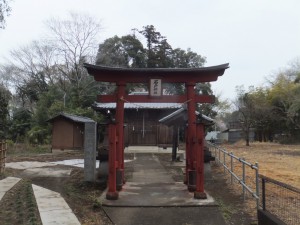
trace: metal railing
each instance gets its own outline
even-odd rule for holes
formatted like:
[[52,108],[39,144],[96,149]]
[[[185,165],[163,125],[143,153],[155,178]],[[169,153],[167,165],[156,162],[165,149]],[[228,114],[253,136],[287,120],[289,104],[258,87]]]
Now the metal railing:
[[0,141],[0,173],[3,173],[5,169],[6,154],[7,146],[5,141]]
[[[232,152],[229,152],[222,148],[214,144],[207,142],[207,146],[210,150],[213,155],[214,155],[216,162],[224,167],[224,173],[229,172],[230,174],[230,180],[233,184],[234,179],[240,184],[242,185],[243,198],[245,199],[246,195],[246,191],[251,194],[251,196],[255,198],[257,207],[258,210],[259,204],[259,167],[258,163],[252,164],[248,162],[243,158],[236,157]],[[254,182],[253,180],[253,176],[247,176],[247,173],[246,169],[247,167],[254,171]],[[248,182],[250,178],[251,182]]]
[[286,224],[291,225],[300,225],[300,189],[291,186],[262,175],[260,175],[261,181],[261,185],[262,191],[260,205],[264,211],[267,211],[279,219]]

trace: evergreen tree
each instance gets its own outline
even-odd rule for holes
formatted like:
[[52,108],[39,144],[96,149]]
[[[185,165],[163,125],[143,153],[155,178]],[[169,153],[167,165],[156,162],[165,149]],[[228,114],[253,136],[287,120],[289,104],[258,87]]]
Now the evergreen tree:
[[7,131],[7,127],[9,112],[8,107],[9,101],[11,94],[3,85],[0,85],[0,139],[2,139],[6,138]]

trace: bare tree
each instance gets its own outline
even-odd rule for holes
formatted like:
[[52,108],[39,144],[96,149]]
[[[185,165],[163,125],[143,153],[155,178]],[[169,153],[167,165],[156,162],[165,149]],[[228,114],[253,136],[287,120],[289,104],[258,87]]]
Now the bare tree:
[[89,15],[70,13],[68,19],[62,20],[54,18],[47,21],[46,24],[49,29],[49,40],[55,49],[56,55],[56,61],[55,65],[60,74],[60,83],[65,83],[65,79],[73,85],[73,91],[77,97],[75,101],[79,104],[82,95],[86,94],[87,90],[95,86],[95,82],[87,73],[83,66],[84,62],[94,63],[98,46],[99,34],[101,30],[101,24]]
[[101,29],[100,23],[90,16],[72,13],[70,13],[70,18],[63,20],[53,18],[45,22],[50,31],[48,37],[56,51],[57,57],[56,66],[61,72],[70,82],[78,84],[83,78],[86,74],[85,70],[81,67],[84,62],[94,62],[95,60],[99,37],[99,33]]
[[54,70],[53,66],[55,62],[55,54],[54,49],[44,40],[39,41],[34,41],[30,44],[11,51],[10,52],[10,58],[8,65],[15,68],[13,76],[15,83],[21,82],[25,82],[29,80],[37,78],[38,74],[43,73],[44,78],[46,82],[53,84],[57,75]]
[[55,62],[55,53],[52,47],[44,40],[34,41],[28,45],[10,51],[10,57],[6,64],[0,66],[0,74],[6,82],[10,88],[16,92],[20,98],[23,106],[27,105],[30,110],[32,111],[34,107],[33,103],[37,100],[37,95],[44,92],[48,90],[48,86],[53,84],[57,81],[58,77],[54,62]]
[[0,0],[0,29],[4,29],[5,27],[5,17],[8,16],[11,11],[11,7],[9,6],[8,2],[10,2],[10,0]]
[[32,103],[38,100],[37,97],[40,93],[47,91],[49,86],[56,85],[63,93],[72,92],[74,101],[77,102],[76,107],[78,107],[84,96],[88,95],[91,88],[96,87],[94,80],[87,73],[83,66],[84,62],[95,62],[97,47],[97,40],[101,28],[100,23],[90,16],[70,13],[69,18],[64,20],[56,19],[51,19],[46,22],[49,32],[46,38],[38,41],[34,41],[30,44],[11,51],[10,58],[6,64],[0,67],[1,76],[6,77],[10,84],[14,84],[15,89],[23,103],[30,103],[30,109],[33,109]]
[[238,110],[238,120],[240,124],[243,131],[245,140],[246,142],[246,146],[250,146],[250,130],[253,126],[254,123],[253,118],[255,109],[254,104],[251,97],[249,93],[245,93],[242,86],[237,88],[238,95],[235,104]]

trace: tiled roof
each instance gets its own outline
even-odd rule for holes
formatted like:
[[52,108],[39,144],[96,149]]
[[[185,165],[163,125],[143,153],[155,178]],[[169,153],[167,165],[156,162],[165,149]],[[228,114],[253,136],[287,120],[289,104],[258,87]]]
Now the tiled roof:
[[[164,124],[171,125],[177,124],[178,125],[186,122],[188,118],[187,111],[187,109],[185,108],[180,108],[174,112],[160,119],[159,122]],[[211,118],[205,115],[201,114],[197,111],[195,111],[196,116],[197,115],[199,123],[201,121],[205,123],[203,124],[207,124],[210,125],[214,123],[214,120]]]
[[85,63],[84,62],[84,67],[88,69],[94,69],[100,71],[111,71],[124,72],[122,71],[134,73],[135,72],[139,73],[142,72],[144,73],[149,72],[153,74],[154,73],[164,73],[169,72],[173,73],[180,72],[200,72],[204,71],[207,72],[219,70],[224,70],[228,68],[229,68],[229,63],[221,64],[221,65],[205,67],[193,68],[134,68],[114,67],[110,67],[106,66],[96,65]]
[[185,110],[187,109],[181,108],[172,113],[160,119],[159,122],[164,123],[166,121],[170,120],[172,118],[176,118],[174,117],[179,116],[183,113],[187,111]]
[[89,122],[96,122],[90,118],[86,117],[80,116],[64,113],[61,113],[56,116],[48,120],[49,121],[51,121],[59,117],[64,117],[73,121],[76,122],[84,123]]

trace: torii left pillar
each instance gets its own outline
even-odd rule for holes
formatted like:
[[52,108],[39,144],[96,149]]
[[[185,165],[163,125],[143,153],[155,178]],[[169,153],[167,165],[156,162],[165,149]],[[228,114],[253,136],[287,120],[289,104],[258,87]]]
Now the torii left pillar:
[[124,172],[124,100],[126,84],[125,82],[118,82],[117,85],[117,93],[116,114],[116,124],[117,128],[116,132],[117,136],[117,144],[116,149],[117,153],[116,157],[117,163],[116,161],[117,174],[116,181],[117,189],[118,191],[122,189],[123,184],[125,183]]
[[111,200],[116,200],[118,199],[119,195],[117,191],[117,187],[116,183],[117,179],[116,157],[117,142],[116,129],[116,125],[114,124],[110,124],[108,125],[109,135],[109,167],[108,186],[108,190],[106,194],[106,199]]

